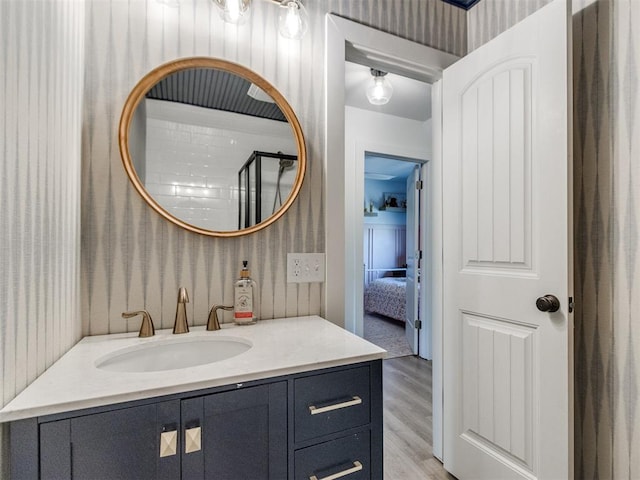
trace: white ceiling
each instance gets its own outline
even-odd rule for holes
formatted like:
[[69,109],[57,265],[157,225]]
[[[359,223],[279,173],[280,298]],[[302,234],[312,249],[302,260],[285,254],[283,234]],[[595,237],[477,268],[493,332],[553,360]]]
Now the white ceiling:
[[391,73],[388,73],[386,77],[393,86],[393,94],[389,102],[385,105],[379,106],[371,105],[366,98],[365,89],[371,78],[370,67],[346,61],[345,66],[345,103],[350,106],[419,121],[425,121],[431,117],[431,88],[429,84]]

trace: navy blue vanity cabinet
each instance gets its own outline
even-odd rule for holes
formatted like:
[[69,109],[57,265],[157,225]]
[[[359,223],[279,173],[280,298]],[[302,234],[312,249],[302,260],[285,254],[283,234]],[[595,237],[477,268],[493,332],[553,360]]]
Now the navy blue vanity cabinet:
[[93,409],[86,414],[36,423],[29,421],[17,422],[12,425],[12,448],[19,448],[20,438],[29,424],[37,428],[33,441],[39,441],[39,454],[15,452],[12,460],[12,478],[114,480],[237,479],[287,479],[287,381],[281,381],[227,391],[123,408],[113,405],[109,411],[97,412]]
[[170,395],[15,421],[10,426],[12,479],[171,480],[177,479],[264,480],[343,478],[347,480],[382,480],[382,360],[355,364]]

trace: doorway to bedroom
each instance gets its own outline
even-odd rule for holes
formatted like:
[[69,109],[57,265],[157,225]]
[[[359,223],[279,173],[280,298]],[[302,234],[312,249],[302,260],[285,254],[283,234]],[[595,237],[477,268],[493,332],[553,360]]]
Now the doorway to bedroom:
[[[433,331],[433,341],[420,343],[432,347],[433,364],[412,355],[384,361],[385,365],[398,361],[415,360],[432,372],[429,391],[422,394],[412,392],[418,401],[428,403],[431,413],[424,419],[425,425],[406,425],[407,431],[428,433],[430,448],[424,452],[442,459],[442,275],[441,254],[442,250],[441,171],[441,71],[456,60],[455,56],[355,23],[333,14],[326,16],[327,37],[325,72],[325,85],[327,93],[326,114],[325,162],[327,183],[325,204],[327,222],[333,226],[325,235],[326,275],[333,280],[325,284],[325,312],[326,318],[363,337],[363,297],[364,151],[379,152],[426,160],[428,174],[425,183],[432,204],[429,210],[429,234],[422,237],[430,243],[423,253],[429,267],[420,272],[422,280],[430,286],[423,291],[430,293],[427,312]],[[361,83],[352,82],[348,72],[351,62],[367,68],[361,74],[370,76],[370,68],[388,71],[389,78],[394,73],[429,84],[433,94],[433,121],[430,125],[431,134],[422,131],[420,147],[416,150],[403,140],[412,129],[400,116],[375,112],[391,121],[397,129],[388,131],[376,121],[367,129],[359,120],[364,113],[349,103],[349,89],[354,88],[362,92],[361,99],[366,100]],[[392,131],[393,147],[390,151],[386,136]],[[413,101],[417,108],[424,109],[425,103]],[[403,91],[394,84],[394,95]],[[430,149],[425,158],[425,143]],[[399,458],[396,450],[390,456]],[[385,106],[393,106],[397,102],[390,102]],[[424,100],[431,103],[431,95]]]
[[421,321],[418,305],[420,284],[419,275],[421,258],[416,258],[415,251],[419,251],[420,207],[419,195],[421,191],[416,188],[416,178],[423,161],[365,151],[364,168],[364,204],[363,249],[364,281],[363,290],[363,337],[388,351],[387,358],[392,358],[411,355],[420,350],[419,345],[412,346],[412,325]]

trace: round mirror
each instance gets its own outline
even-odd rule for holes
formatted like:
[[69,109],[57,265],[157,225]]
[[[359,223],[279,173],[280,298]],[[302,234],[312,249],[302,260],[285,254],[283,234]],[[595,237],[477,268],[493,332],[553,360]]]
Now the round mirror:
[[124,106],[119,127],[119,145],[124,166],[133,185],[147,203],[166,219],[188,230],[206,235],[227,237],[248,234],[266,227],[282,216],[294,201],[301,187],[306,167],[306,150],[301,127],[290,105],[274,87],[254,72],[237,64],[218,59],[198,57],[177,60],[158,67],[141,79],[131,92]]

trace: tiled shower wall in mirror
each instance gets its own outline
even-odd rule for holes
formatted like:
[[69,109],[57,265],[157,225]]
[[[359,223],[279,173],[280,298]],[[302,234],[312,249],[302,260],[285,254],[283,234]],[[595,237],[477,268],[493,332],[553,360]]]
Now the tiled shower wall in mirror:
[[[180,0],[180,8],[169,8],[154,0],[121,1],[106,0],[87,4],[86,40],[87,44],[85,122],[83,134],[82,245],[82,307],[85,334],[134,331],[136,324],[126,325],[120,314],[127,309],[148,308],[159,329],[172,326],[178,286],[187,287],[190,297],[188,316],[198,324],[205,324],[208,308],[214,303],[232,304],[232,284],[244,259],[248,260],[260,293],[260,315],[264,318],[322,313],[323,284],[286,284],[286,252],[323,252],[325,231],[323,204],[324,188],[324,13],[331,12],[458,55],[466,49],[466,12],[439,0],[342,0],[305,2],[312,22],[308,33],[300,43],[279,38],[276,27],[278,10],[271,2],[253,2],[249,24],[238,27],[223,23],[213,2],[206,0]],[[223,58],[249,67],[276,86],[292,106],[302,125],[308,149],[308,171],[299,199],[282,219],[265,230],[237,239],[214,239],[187,232],[166,222],[146,206],[130,184],[122,167],[117,141],[118,120],[127,95],[138,79],[160,64],[179,57],[200,55]]]
[[[82,2],[0,1],[0,177],[0,333],[0,406],[4,405],[22,390],[75,343],[81,336],[80,303],[80,184],[82,112],[84,72],[84,30],[85,10]],[[8,427],[0,425],[0,478],[8,478]]]

